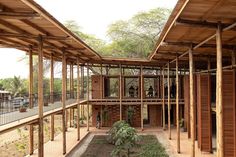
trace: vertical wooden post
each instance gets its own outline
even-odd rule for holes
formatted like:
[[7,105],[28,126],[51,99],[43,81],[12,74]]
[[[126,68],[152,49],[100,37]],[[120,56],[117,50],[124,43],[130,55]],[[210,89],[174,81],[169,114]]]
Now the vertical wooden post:
[[219,22],[216,34],[216,40],[217,66],[217,71],[216,78],[217,76],[216,83],[216,111],[217,129],[217,157],[224,157],[224,153],[223,138],[223,112],[222,95],[222,30],[221,25]]
[[165,121],[165,69],[163,66],[162,73],[163,76],[162,81],[162,105],[163,115],[162,113],[163,117],[162,119],[163,121],[163,130],[167,129],[166,128]]
[[38,39],[38,111],[39,119],[38,136],[38,152],[39,157],[43,157],[44,155],[44,139],[43,122],[43,106],[44,102],[43,95],[43,43],[42,36],[39,36]]
[[29,49],[29,108],[33,108],[33,54],[31,46]]
[[119,98],[120,100],[119,99],[120,103],[120,120],[122,120],[122,67],[120,63],[120,70],[119,83]]
[[178,55],[176,58],[176,117],[177,133],[177,152],[180,153],[180,133],[179,118],[179,80],[178,71],[179,73],[178,66],[179,66],[178,63],[179,65],[178,60]]
[[66,108],[66,91],[67,87],[66,89],[67,74],[67,70],[66,55],[64,50],[62,50],[63,55],[62,58],[62,127],[63,143],[63,154],[66,154],[66,114],[65,116]]
[[193,54],[192,47],[189,51],[189,75],[190,79],[189,77],[190,83],[190,122],[191,128],[190,126],[191,134],[191,142],[192,140],[191,147],[191,157],[195,157],[195,116],[194,111],[195,113],[194,108],[194,94],[193,77]]
[[[236,64],[236,60],[235,55],[236,55],[236,51],[234,50],[236,50],[235,48],[232,52],[232,66]],[[235,87],[234,88],[235,99],[234,97],[233,101],[233,105],[234,103],[236,106],[236,87]],[[234,155],[236,155],[236,138],[234,138]],[[235,81],[236,81],[236,75],[236,71],[234,68],[233,71],[234,75],[235,73],[234,81]],[[234,136],[236,137],[236,124],[234,128],[235,132]],[[233,84],[235,85],[233,86],[235,86],[236,83],[236,82]],[[235,120],[236,122],[236,119],[234,119]]]
[[77,57],[77,140],[80,140],[80,68],[79,61],[79,57]]
[[209,132],[209,138],[208,136],[209,140],[210,146],[209,152],[212,152],[212,121],[211,106],[211,94],[212,96],[211,89],[211,75],[210,71],[211,67],[211,61],[209,57],[208,59],[208,68],[207,66],[208,70],[208,90],[207,88],[208,92],[208,110],[210,111],[210,115],[209,113],[208,117],[210,121],[209,124],[210,122],[210,129],[208,130]]
[[53,103],[54,103],[54,96],[53,98],[54,94],[54,63],[53,54],[51,54],[50,59],[50,102]]
[[70,94],[71,98],[74,98],[74,74],[73,67],[73,63],[71,63],[70,66]]
[[[100,83],[101,83],[100,89],[101,93],[100,98],[103,99],[103,66],[101,63],[100,67],[100,71],[101,79]],[[103,112],[102,107],[103,107],[101,104],[100,114],[101,112],[101,128],[103,125]]]
[[143,67],[141,64],[140,72],[141,86],[140,90],[141,88],[141,130],[143,131],[144,130],[143,123],[143,89],[144,85],[143,76]]
[[[50,60],[51,64],[50,65],[50,102],[53,103],[54,103],[54,62],[53,55],[51,52]],[[54,139],[54,131],[55,133],[54,128],[54,113],[53,115],[52,113],[50,123],[51,123],[50,132],[51,136],[50,137],[52,142]]]
[[167,67],[168,65],[168,67],[167,82],[168,80],[168,124],[169,136],[170,141],[171,139],[171,125],[170,110],[171,105],[170,102],[170,66],[169,61]]
[[89,131],[89,93],[90,95],[89,90],[89,66],[87,63],[87,131]]
[[[32,49],[30,46],[29,51],[29,108],[33,108],[33,56]],[[34,150],[34,146],[33,148],[34,143],[34,139],[33,132],[34,134],[33,125],[29,125],[29,139],[30,137],[29,144],[29,154],[32,155]]]

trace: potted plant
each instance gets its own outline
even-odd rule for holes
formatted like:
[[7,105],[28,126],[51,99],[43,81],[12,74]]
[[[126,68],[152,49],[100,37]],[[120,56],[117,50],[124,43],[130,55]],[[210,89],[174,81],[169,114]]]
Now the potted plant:
[[26,112],[27,111],[27,107],[25,105],[21,105],[19,109],[19,112]]

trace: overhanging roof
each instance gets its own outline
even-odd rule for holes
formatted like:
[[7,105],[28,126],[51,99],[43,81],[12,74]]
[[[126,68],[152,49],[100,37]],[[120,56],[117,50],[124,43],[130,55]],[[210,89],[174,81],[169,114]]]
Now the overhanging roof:
[[37,54],[38,36],[41,35],[43,39],[43,49],[45,57],[50,56],[51,52],[59,61],[62,56],[62,52],[66,53],[69,60],[71,59],[75,59],[79,56],[81,61],[85,62],[92,60],[101,60],[101,56],[97,53],[74,34],[59,22],[51,15],[40,6],[32,0],[0,0],[0,29],[1,33],[0,38],[0,47],[8,47],[15,48],[26,51],[29,51],[30,46],[35,54]]
[[223,31],[222,39],[223,43],[222,47],[223,49],[223,58],[231,55],[232,50],[234,50],[236,45],[235,43],[236,39],[236,29],[234,28],[236,25],[236,0],[210,0],[212,1],[204,0],[179,0],[164,28],[156,45],[156,49],[149,57],[150,60],[163,59],[167,59],[172,60],[181,55],[186,54],[191,47],[193,47],[194,53],[195,55],[203,57],[215,57],[216,53],[216,45],[215,36],[217,28],[217,25],[219,21],[222,23]]

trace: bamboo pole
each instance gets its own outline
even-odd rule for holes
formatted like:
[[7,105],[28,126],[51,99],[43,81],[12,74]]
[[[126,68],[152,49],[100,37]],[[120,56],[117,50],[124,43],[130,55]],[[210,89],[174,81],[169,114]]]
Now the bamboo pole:
[[54,93],[54,63],[53,54],[51,54],[50,59],[50,102],[53,103],[54,103],[54,99],[53,101],[54,97],[53,99]]
[[[81,72],[81,95],[84,100],[84,74],[83,65],[80,66]],[[85,118],[84,117],[84,111],[83,113],[84,109],[84,105],[81,105],[80,109],[81,107],[81,117]]]
[[[69,82],[70,82],[69,84],[70,88],[69,86],[70,90],[70,99],[74,98],[73,97],[73,65],[71,62],[70,67],[70,75]],[[72,127],[73,121],[73,113],[71,112],[73,112],[71,107],[69,110],[69,126]]]
[[87,131],[89,131],[89,66],[87,63]]
[[177,125],[176,123],[177,127],[177,152],[180,153],[180,133],[179,118],[179,79],[178,72],[179,72],[178,68],[179,64],[178,66],[179,62],[178,57],[176,57],[176,121]]
[[43,157],[44,155],[44,139],[43,122],[43,106],[44,102],[43,97],[43,48],[43,43],[42,36],[39,36],[38,39],[38,113],[39,119],[38,136],[38,153],[39,157]]
[[165,119],[165,72],[164,67],[162,71],[163,76],[162,83],[162,105],[163,115],[162,113],[163,117],[163,119],[162,117],[163,121],[163,130],[167,129],[166,128]]
[[141,91],[141,130],[143,131],[144,130],[143,123],[143,93],[144,89],[143,91],[144,86],[143,73],[143,67],[141,64],[140,71],[141,85],[141,89],[140,87]]
[[[51,52],[50,60],[50,64],[51,62],[50,67],[50,102],[53,103],[54,103],[54,62],[53,55]],[[54,113],[53,115],[52,113],[50,123],[51,123],[50,132],[50,136],[52,142],[54,139],[54,132],[55,134],[54,125]]]
[[79,61],[79,57],[77,57],[77,140],[80,140],[80,68]]
[[63,52],[62,61],[62,127],[63,143],[63,154],[66,154],[66,116],[65,114],[66,110],[65,105],[66,107],[66,83],[67,79],[66,74],[67,76],[67,70],[66,55],[63,49],[62,54]]
[[216,93],[217,91],[216,98],[216,111],[217,117],[216,115],[217,121],[217,157],[224,157],[224,153],[223,138],[223,111],[222,88],[222,30],[221,25],[219,22],[218,27],[216,33],[216,47],[217,55],[217,71],[216,78],[217,76],[216,83]]
[[119,99],[120,105],[120,120],[122,120],[122,68],[120,63],[120,70],[119,83],[119,98],[120,100]]
[[[32,98],[33,94],[33,56],[32,49],[30,46],[29,51],[29,107],[32,108],[33,108],[33,96]],[[34,139],[33,132],[34,134],[33,125],[29,125],[29,140],[30,138],[29,143],[29,154],[32,155],[34,150]]]
[[[211,111],[211,77],[211,73],[209,71],[208,73],[208,90],[207,88],[208,92],[208,107],[209,111]],[[211,112],[210,113],[208,116],[208,117],[210,121],[210,128],[209,131],[208,129],[209,133],[210,136],[208,137],[210,142],[210,148],[209,152],[212,152],[212,117]],[[208,60],[208,71],[211,67],[211,61],[209,57]]]
[[194,125],[195,121],[194,106],[194,93],[193,89],[194,91],[193,82],[193,52],[191,48],[189,51],[189,74],[190,80],[189,78],[190,82],[190,119],[191,140],[192,141],[191,146],[191,157],[195,157],[195,129]]
[[[100,67],[100,71],[101,79],[100,84],[101,82],[100,88],[101,92],[99,93],[101,94],[100,97],[102,100],[103,96],[103,66],[101,63]],[[100,114],[101,112],[101,128],[103,125],[103,113],[102,115],[103,112],[102,107],[103,107],[101,104]]]
[[171,125],[170,110],[171,105],[170,102],[170,66],[169,61],[167,65],[168,71],[167,77],[168,83],[168,124],[169,136],[169,140],[171,140]]

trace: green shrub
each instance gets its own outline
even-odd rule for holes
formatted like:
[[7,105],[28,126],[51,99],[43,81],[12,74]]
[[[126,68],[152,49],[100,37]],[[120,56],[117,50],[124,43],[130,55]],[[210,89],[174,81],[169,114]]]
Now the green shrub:
[[129,157],[130,153],[130,149],[134,147],[137,143],[138,139],[139,141],[139,136],[138,136],[136,131],[135,128],[131,127],[130,126],[129,124],[124,121],[119,121],[115,123],[114,124],[111,129],[110,129],[108,133],[109,135],[109,142],[115,145],[115,147],[110,155],[115,156],[119,155],[124,154]]

